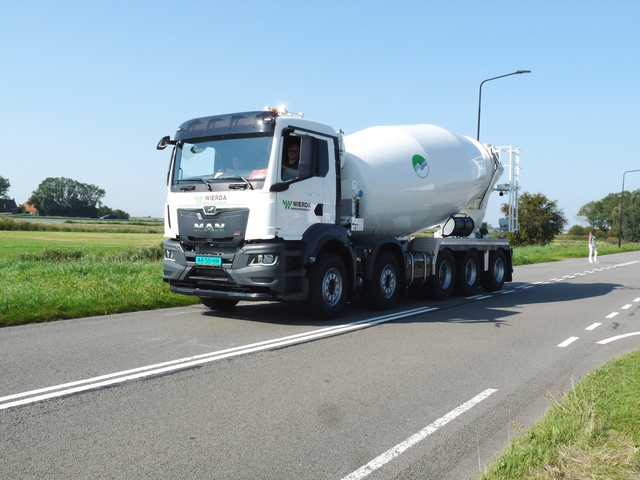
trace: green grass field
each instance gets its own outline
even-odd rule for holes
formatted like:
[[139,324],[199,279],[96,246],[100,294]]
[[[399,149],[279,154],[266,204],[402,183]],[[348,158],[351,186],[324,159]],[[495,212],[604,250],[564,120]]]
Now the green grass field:
[[198,302],[197,298],[173,294],[162,280],[162,233],[123,233],[113,226],[107,230],[97,228],[93,231],[0,231],[0,326],[4,326],[152,309],[193,304]]

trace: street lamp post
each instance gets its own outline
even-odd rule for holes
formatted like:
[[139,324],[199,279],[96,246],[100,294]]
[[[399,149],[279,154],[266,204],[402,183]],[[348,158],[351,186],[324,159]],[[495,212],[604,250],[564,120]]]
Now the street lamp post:
[[623,205],[624,187],[625,177],[626,173],[636,172],[640,172],[640,168],[636,170],[632,170],[626,171],[623,173],[623,177],[621,195],[620,217],[619,239],[618,244],[619,249],[621,246],[622,231],[623,209]]
[[520,70],[503,75],[487,79],[481,82],[479,89],[478,115],[477,130],[477,139],[479,142],[480,128],[481,106],[482,87],[484,83],[489,81],[498,79],[513,75],[522,74],[527,74],[532,72],[529,70]]

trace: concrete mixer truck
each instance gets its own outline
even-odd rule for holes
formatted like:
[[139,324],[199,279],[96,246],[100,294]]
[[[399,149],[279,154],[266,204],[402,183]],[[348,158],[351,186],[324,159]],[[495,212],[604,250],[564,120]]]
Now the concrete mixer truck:
[[[489,291],[499,290],[512,279],[512,250],[505,238],[489,238],[482,222],[489,198],[504,168],[492,147],[432,125],[377,126],[348,135],[280,108],[220,115],[188,120],[180,126],[173,138],[166,136],[156,146],[160,150],[172,145],[164,219],[165,229],[163,279],[174,293],[196,296],[210,309],[228,310],[241,301],[307,301],[306,311],[319,318],[337,317],[348,301],[360,300],[375,310],[393,307],[401,296],[412,295],[443,300],[455,293],[470,296],[481,287]],[[435,233],[431,237],[417,234],[429,228]]]

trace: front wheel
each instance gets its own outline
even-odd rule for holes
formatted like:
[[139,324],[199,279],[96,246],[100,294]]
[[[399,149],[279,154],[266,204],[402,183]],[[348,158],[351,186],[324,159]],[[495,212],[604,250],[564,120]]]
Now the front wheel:
[[398,262],[395,256],[388,252],[381,252],[378,256],[375,261],[372,280],[365,285],[364,293],[365,303],[370,307],[379,310],[388,309],[396,304],[400,292],[398,274],[399,269]]
[[211,309],[221,311],[229,310],[235,306],[238,302],[238,300],[222,299],[217,299],[206,297],[200,297],[201,303]]
[[311,314],[317,318],[324,319],[328,319],[336,317],[342,310],[346,304],[347,296],[346,284],[347,278],[346,269],[341,259],[337,254],[329,253],[322,256],[313,267],[310,274],[308,299],[312,309]]

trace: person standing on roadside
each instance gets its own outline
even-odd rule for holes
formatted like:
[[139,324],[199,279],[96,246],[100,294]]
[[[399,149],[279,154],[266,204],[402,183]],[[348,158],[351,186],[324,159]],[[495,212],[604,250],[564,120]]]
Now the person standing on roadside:
[[592,229],[589,235],[589,262],[591,263],[598,262],[597,257],[598,253],[597,249],[596,228]]

